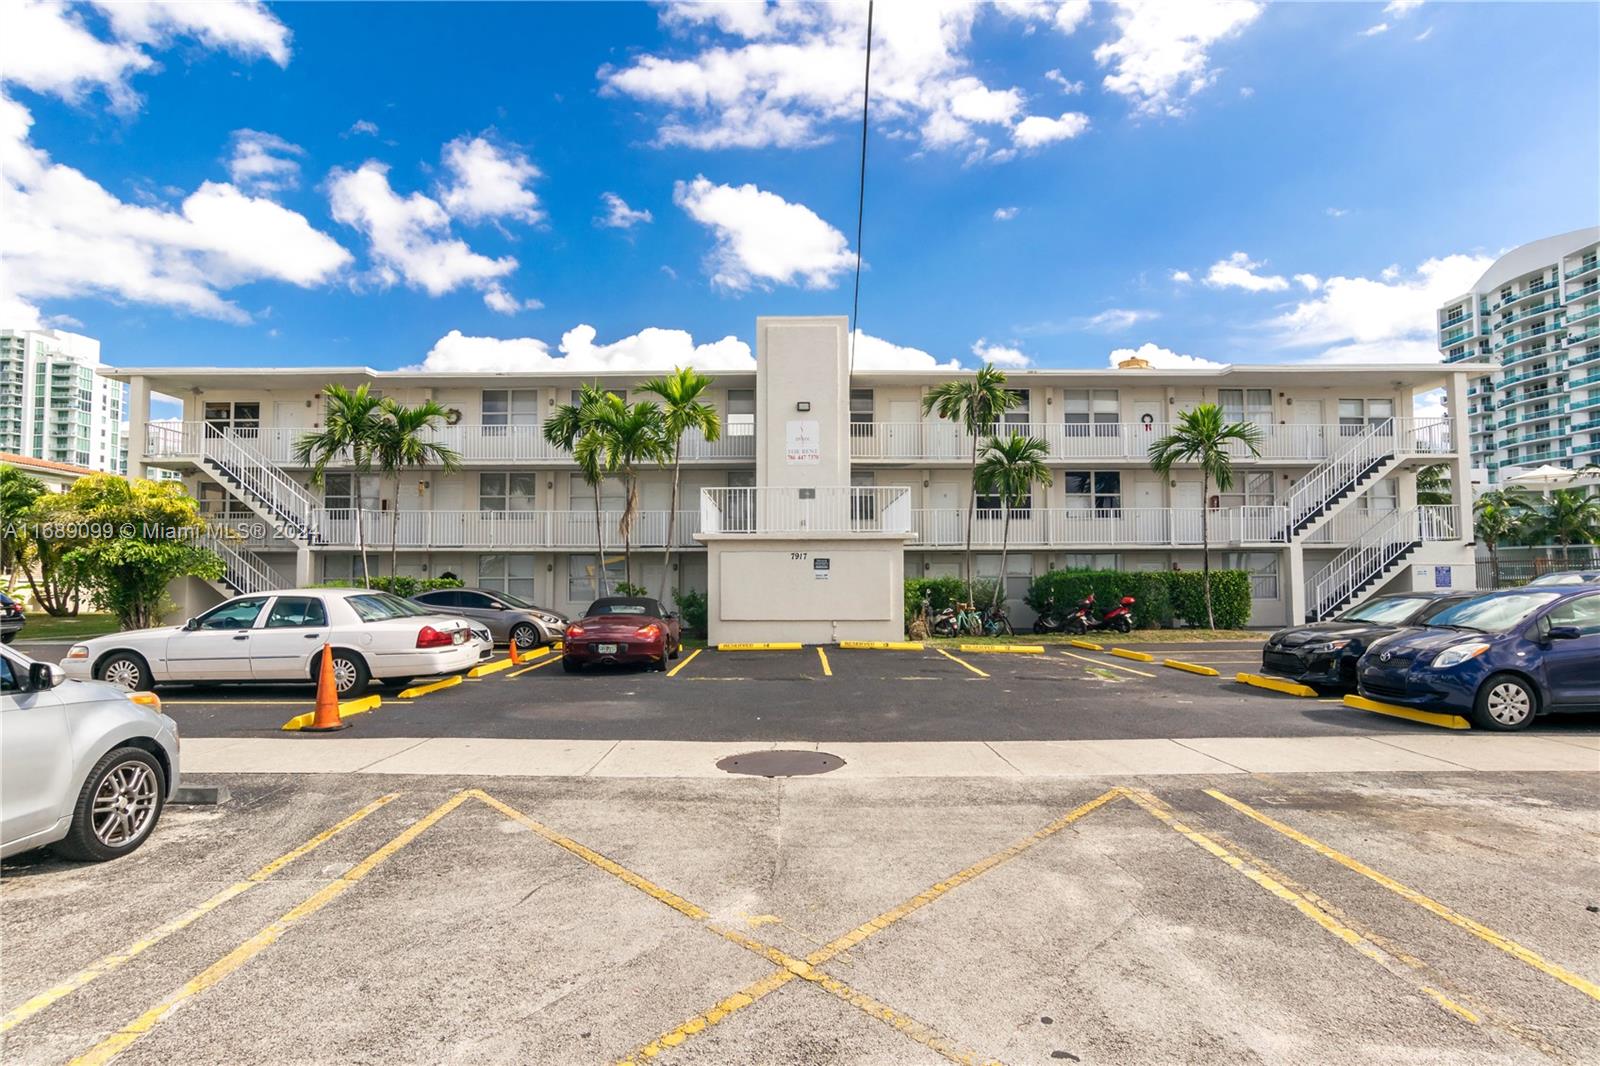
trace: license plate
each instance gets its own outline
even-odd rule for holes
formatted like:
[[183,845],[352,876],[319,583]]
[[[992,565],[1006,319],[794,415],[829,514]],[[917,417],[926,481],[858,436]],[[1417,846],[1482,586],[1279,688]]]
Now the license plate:
[[453,643],[458,645],[464,643],[466,639],[466,631],[462,630],[458,630],[453,633],[452,638]]
[[595,645],[595,652],[602,654],[615,654],[618,650],[618,646],[613,643],[601,643]]

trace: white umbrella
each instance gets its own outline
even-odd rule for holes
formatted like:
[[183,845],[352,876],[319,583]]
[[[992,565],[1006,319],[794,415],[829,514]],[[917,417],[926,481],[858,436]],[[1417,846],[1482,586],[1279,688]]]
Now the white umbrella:
[[1547,464],[1528,469],[1505,479],[1506,484],[1532,487],[1549,488],[1570,487],[1581,483],[1585,484],[1592,483],[1595,479],[1594,473],[1568,469]]

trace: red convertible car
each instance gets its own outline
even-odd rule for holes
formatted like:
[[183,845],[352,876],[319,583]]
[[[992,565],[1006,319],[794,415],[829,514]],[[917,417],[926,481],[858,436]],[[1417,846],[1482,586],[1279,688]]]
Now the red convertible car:
[[591,604],[583,617],[569,624],[564,634],[563,667],[567,673],[577,672],[586,664],[645,664],[656,670],[666,670],[668,659],[676,659],[681,649],[681,627],[678,615],[665,609],[657,599],[645,597],[604,597]]

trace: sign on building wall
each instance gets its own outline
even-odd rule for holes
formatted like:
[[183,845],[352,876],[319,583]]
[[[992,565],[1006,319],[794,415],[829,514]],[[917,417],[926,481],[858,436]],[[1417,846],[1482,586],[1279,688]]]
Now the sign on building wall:
[[815,420],[789,420],[786,424],[786,463],[793,465],[818,465],[821,461],[820,438],[820,423]]

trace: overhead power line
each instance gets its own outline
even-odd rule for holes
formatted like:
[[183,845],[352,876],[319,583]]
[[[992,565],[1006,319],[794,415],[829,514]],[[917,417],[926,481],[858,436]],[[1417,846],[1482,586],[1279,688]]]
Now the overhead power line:
[[864,203],[868,140],[868,126],[870,95],[870,71],[872,46],[873,2],[869,0],[868,9],[860,158],[860,168],[858,190],[858,210],[854,288],[850,326],[849,369],[853,377],[855,344],[858,328],[864,213]]

